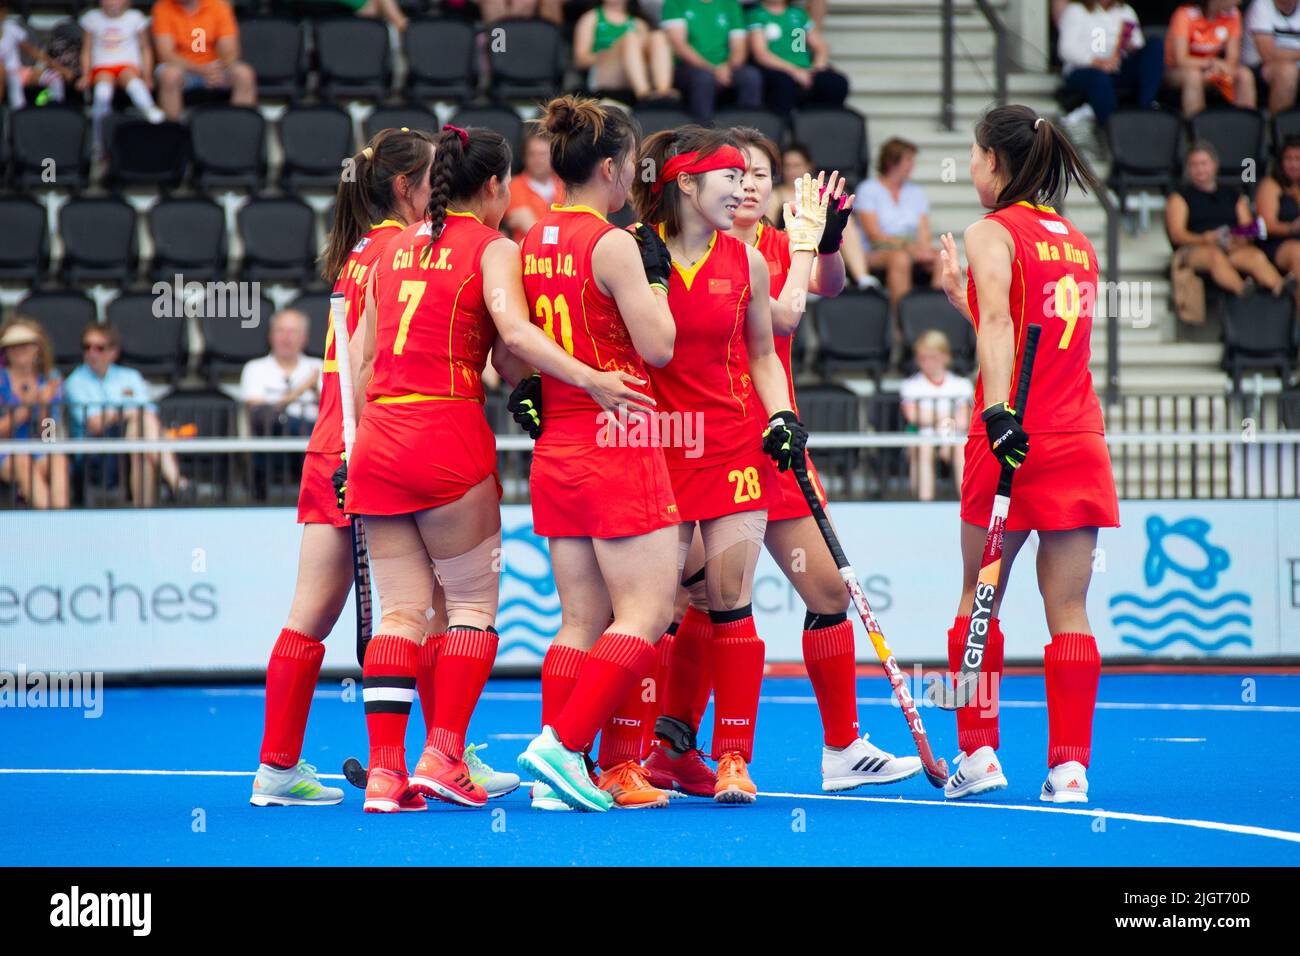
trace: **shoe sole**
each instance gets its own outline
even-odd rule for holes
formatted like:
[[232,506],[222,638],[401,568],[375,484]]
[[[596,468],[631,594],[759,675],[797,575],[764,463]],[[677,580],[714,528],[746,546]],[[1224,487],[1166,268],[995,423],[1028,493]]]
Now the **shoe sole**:
[[367,798],[362,806],[365,813],[394,813],[400,811],[400,807],[397,801],[384,798]]
[[548,812],[571,811],[574,809],[557,798],[540,798],[532,800],[531,805],[533,809]]
[[651,785],[672,795],[706,798],[712,798],[715,794],[716,782],[708,785],[707,789],[692,790],[675,778],[661,776],[657,778],[653,775],[647,774],[647,780]]
[[835,777],[823,780],[822,787],[823,792],[839,792],[850,790],[869,785],[880,785],[893,783],[912,778],[922,772],[923,767],[919,765],[912,770],[899,772],[889,775],[874,775],[869,778],[858,776]]
[[287,806],[334,806],[343,802],[342,795],[336,799],[324,800],[317,800],[302,798],[278,796],[254,795],[250,797],[250,805],[258,807]]
[[632,804],[620,804],[616,801],[612,808],[615,809],[628,810],[651,809],[663,808],[668,806],[668,797],[665,796],[652,802]]
[[714,794],[714,801],[720,804],[735,805],[748,805],[756,802],[757,795],[741,789],[738,787],[732,786]]
[[584,812],[605,812],[608,808],[602,804],[593,802],[573,789],[567,779],[557,772],[546,762],[525,751],[517,758],[520,769],[532,774],[538,779],[547,784],[561,801],[572,809]]
[[964,788],[959,792],[949,793],[945,787],[945,798],[954,800],[979,795],[997,790],[1006,789],[1008,785],[1007,779],[1002,774],[995,777],[982,780],[978,783],[972,784]]
[[1088,803],[1088,798],[1086,794],[1064,792],[1059,792],[1054,795],[1050,795],[1044,792],[1040,792],[1040,801],[1045,802],[1058,804],[1079,803]]
[[424,806],[414,807],[404,807],[399,805],[399,812],[426,812],[428,809],[427,802]]
[[431,797],[450,804],[472,808],[480,808],[486,804],[486,797],[483,802],[475,801],[431,778],[412,776],[409,787],[427,798]]
[[489,800],[503,797],[517,790],[521,785],[521,781],[514,784],[508,788],[495,791],[488,790],[487,795]]

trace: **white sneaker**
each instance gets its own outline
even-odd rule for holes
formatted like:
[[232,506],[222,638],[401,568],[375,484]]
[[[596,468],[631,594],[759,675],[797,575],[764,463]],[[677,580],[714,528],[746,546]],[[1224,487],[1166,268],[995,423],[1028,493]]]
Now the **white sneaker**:
[[488,745],[469,744],[465,749],[463,759],[469,771],[472,782],[484,788],[489,799],[505,796],[519,787],[521,782],[520,777],[513,773],[496,771],[477,756],[477,753],[487,749]]
[[530,794],[532,809],[548,811],[568,811],[572,809],[555,795],[551,787],[544,783],[535,783],[531,788]]
[[149,123],[156,125],[162,123],[166,118],[165,113],[159,108],[155,106],[147,110],[145,115]]
[[862,738],[842,750],[837,751],[830,748],[823,748],[821,767],[823,777],[822,790],[828,792],[842,791],[870,784],[885,784],[907,779],[921,772],[922,765],[918,756],[897,757],[869,743],[869,735],[865,734]]
[[255,806],[327,806],[341,803],[344,795],[342,789],[321,785],[317,775],[317,769],[301,759],[295,767],[282,770],[260,763],[254,782],[250,803]]
[[1040,794],[1040,801],[1060,804],[1065,803],[1086,803],[1088,799],[1088,783],[1085,766],[1076,761],[1069,761],[1050,769]]
[[1062,117],[1060,121],[1061,125],[1071,132],[1085,129],[1096,120],[1096,115],[1091,105],[1086,103]]
[[979,748],[971,754],[959,753],[953,762],[960,765],[956,772],[949,778],[944,787],[944,794],[947,799],[959,799],[1005,788],[1009,785],[995,752],[991,747],[985,746]]

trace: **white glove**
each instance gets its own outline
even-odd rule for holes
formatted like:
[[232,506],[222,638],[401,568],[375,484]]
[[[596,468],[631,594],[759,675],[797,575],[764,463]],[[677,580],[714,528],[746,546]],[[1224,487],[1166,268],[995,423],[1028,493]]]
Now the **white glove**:
[[805,251],[816,253],[827,222],[829,195],[830,191],[819,188],[810,174],[806,174],[794,183],[794,202],[785,204],[785,230],[790,240],[791,253]]

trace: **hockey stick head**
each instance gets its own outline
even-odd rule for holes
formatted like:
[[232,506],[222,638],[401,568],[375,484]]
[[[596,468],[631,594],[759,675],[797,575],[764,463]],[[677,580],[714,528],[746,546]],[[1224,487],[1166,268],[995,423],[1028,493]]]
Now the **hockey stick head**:
[[954,711],[967,705],[973,699],[979,678],[979,672],[969,672],[959,676],[954,685],[950,685],[945,678],[936,678],[929,683],[926,688],[927,697],[933,705],[948,711]]
[[361,790],[366,790],[368,779],[368,774],[366,769],[356,757],[349,757],[342,766],[343,774],[348,783]]

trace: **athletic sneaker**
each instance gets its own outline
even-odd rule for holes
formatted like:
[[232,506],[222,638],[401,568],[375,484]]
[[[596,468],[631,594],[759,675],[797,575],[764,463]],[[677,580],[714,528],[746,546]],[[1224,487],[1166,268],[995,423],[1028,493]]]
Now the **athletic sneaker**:
[[756,801],[757,789],[748,774],[746,763],[739,753],[733,751],[722,754],[718,762],[717,781],[714,794],[714,801],[724,804],[751,804]]
[[321,785],[316,768],[301,759],[294,768],[279,769],[264,763],[260,764],[254,780],[250,803],[255,806],[318,806],[337,805],[343,801],[342,789]]
[[450,758],[432,746],[426,746],[410,780],[411,788],[428,797],[435,797],[449,803],[472,808],[482,807],[488,799],[487,791],[472,779],[470,772],[464,760]]
[[496,771],[479,757],[478,753],[487,749],[488,745],[469,744],[466,748],[463,759],[470,772],[471,780],[485,790],[489,799],[505,796],[519,787],[521,782],[519,776],[513,773],[500,772]]
[[915,756],[897,757],[869,743],[869,735],[864,734],[862,738],[840,751],[824,747],[821,765],[823,791],[832,792],[843,791],[870,784],[887,784],[907,779],[921,772],[922,766],[920,758]]
[[613,797],[615,807],[623,809],[660,808],[668,805],[668,795],[663,790],[653,787],[648,781],[642,767],[634,761],[627,760],[600,774],[598,786]]
[[1068,761],[1050,769],[1040,794],[1040,801],[1058,803],[1086,803],[1088,799],[1088,783],[1085,766],[1076,761]]
[[961,751],[954,759],[954,764],[960,765],[954,774],[950,776],[944,787],[945,798],[958,799],[1006,788],[1008,784],[995,751],[991,747],[985,746],[968,755]]
[[649,784],[661,790],[678,792],[697,797],[714,797],[717,780],[715,772],[709,767],[698,749],[691,750],[682,756],[674,758],[670,750],[656,743],[652,745],[651,752],[643,767]]
[[518,759],[518,768],[550,786],[555,796],[574,809],[590,812],[604,812],[612,806],[614,799],[593,784],[581,754],[569,750],[563,746],[549,726],[544,726],[540,735],[533,740]]
[[368,813],[394,813],[417,808],[410,798],[411,791],[408,775],[381,768],[371,768],[368,773],[363,810]]
[[549,785],[542,783],[534,783],[530,789],[531,805],[533,809],[548,811],[572,811],[570,807],[556,796],[553,790]]

